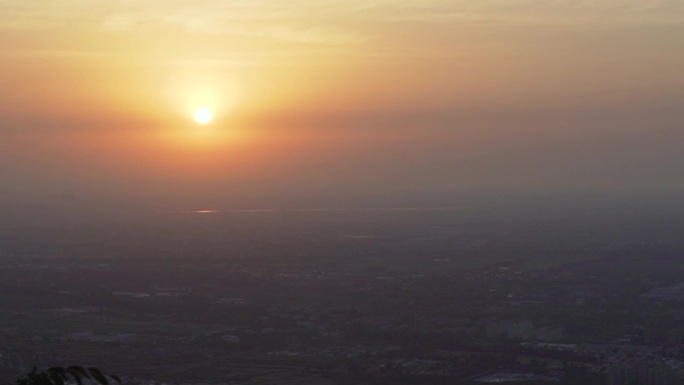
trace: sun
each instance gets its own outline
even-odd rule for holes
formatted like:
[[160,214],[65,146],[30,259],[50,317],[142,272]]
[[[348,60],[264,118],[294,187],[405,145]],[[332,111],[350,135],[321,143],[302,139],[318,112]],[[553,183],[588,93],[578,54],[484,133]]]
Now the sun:
[[202,125],[210,123],[213,117],[212,113],[209,109],[205,107],[200,107],[202,108],[197,108],[194,112],[194,119],[198,124],[202,124]]

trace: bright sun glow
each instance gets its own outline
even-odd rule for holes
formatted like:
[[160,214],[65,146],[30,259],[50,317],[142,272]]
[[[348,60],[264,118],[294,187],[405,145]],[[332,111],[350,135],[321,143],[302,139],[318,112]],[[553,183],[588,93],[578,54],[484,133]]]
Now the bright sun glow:
[[213,116],[211,111],[207,108],[203,107],[195,110],[194,115],[194,119],[197,123],[202,124],[207,124],[211,121]]

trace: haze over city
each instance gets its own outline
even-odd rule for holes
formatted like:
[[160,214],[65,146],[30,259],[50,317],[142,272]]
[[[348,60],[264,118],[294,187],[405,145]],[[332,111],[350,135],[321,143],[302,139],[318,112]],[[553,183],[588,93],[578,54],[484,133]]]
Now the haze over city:
[[680,0],[140,0],[0,0],[0,385],[81,385],[82,376],[100,372],[120,377],[91,377],[90,385],[109,385],[102,378],[128,385],[482,385],[492,383],[528,385],[682,385],[684,381],[684,144],[684,1]]

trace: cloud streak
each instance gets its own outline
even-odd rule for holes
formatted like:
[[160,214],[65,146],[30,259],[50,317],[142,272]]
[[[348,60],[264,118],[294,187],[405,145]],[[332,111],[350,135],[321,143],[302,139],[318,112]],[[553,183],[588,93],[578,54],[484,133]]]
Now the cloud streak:
[[[166,1],[154,0],[139,2],[107,0],[94,3],[90,1],[55,1],[47,3],[36,0],[27,0],[20,2],[12,0],[1,0],[0,6],[4,11],[0,18],[2,28],[48,28],[63,27],[74,22],[99,24],[108,29],[119,30],[144,30],[158,26],[175,26],[191,33],[219,33],[234,34],[243,23],[265,23],[273,25],[276,30],[292,24],[300,25],[312,20],[336,22],[342,23],[355,20],[394,21],[457,21],[471,23],[592,23],[620,22],[677,23],[684,22],[684,2],[673,0],[481,0],[367,1],[323,1],[304,0],[284,2],[273,0],[234,1],[205,0],[201,1]],[[283,36],[301,40],[301,35],[290,32],[272,34],[276,39]]]

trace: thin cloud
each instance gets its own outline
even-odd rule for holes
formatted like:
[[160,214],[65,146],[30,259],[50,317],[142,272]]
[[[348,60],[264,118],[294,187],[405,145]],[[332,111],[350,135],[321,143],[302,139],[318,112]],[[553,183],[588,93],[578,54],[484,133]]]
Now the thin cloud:
[[[232,35],[246,30],[279,40],[299,42],[318,42],[353,43],[366,38],[351,30],[334,26],[354,21],[401,22],[434,22],[548,24],[626,23],[684,23],[684,2],[673,0],[482,0],[367,1],[351,0],[346,1],[294,0],[287,2],[272,0],[233,1],[205,0],[192,1],[152,0],[142,2],[106,0],[95,3],[91,1],[56,1],[48,3],[36,0],[26,0],[20,3],[12,0],[0,0],[0,29],[41,29],[68,27],[70,23],[83,23],[96,24],[109,31],[144,31],[158,27],[173,26],[189,33],[223,34]],[[306,26],[323,21],[326,25]]]
[[[242,49],[248,53],[270,52],[275,46],[293,57],[281,59],[286,62],[326,49],[354,49],[360,58],[399,60],[403,57],[458,56],[458,52],[444,48],[448,36],[460,36],[456,31],[472,26],[494,27],[504,25],[540,27],[609,28],[616,25],[684,25],[684,1],[676,0],[427,0],[419,1],[397,0],[345,0],[293,0],[286,2],[275,0],[226,1],[218,0],[151,0],[141,1],[103,0],[98,2],[70,0],[45,2],[41,0],[0,0],[0,33],[4,32],[11,38],[13,32],[30,30],[45,33],[50,30],[86,32],[108,37],[133,35],[130,41],[141,41],[137,37],[150,38],[189,35],[205,36],[221,43],[213,43],[219,47],[229,47],[232,56],[225,63],[233,63]],[[504,48],[491,49],[496,39],[473,39],[459,46],[459,52],[478,49],[494,53],[501,52]],[[110,50],[129,51],[136,45],[120,44]],[[18,52],[15,48],[10,55],[39,55],[34,52]],[[404,38],[401,31],[416,31]],[[55,55],[65,51],[50,51],[44,55]],[[92,47],[84,47],[83,51],[92,51]]]
[[684,3],[668,0],[559,0],[555,1],[543,0],[481,0],[479,1],[450,1],[398,2],[394,1],[377,2],[368,10],[372,13],[368,16],[387,21],[409,21],[459,22],[464,23],[553,25],[623,23],[660,23],[665,24],[684,23]]

